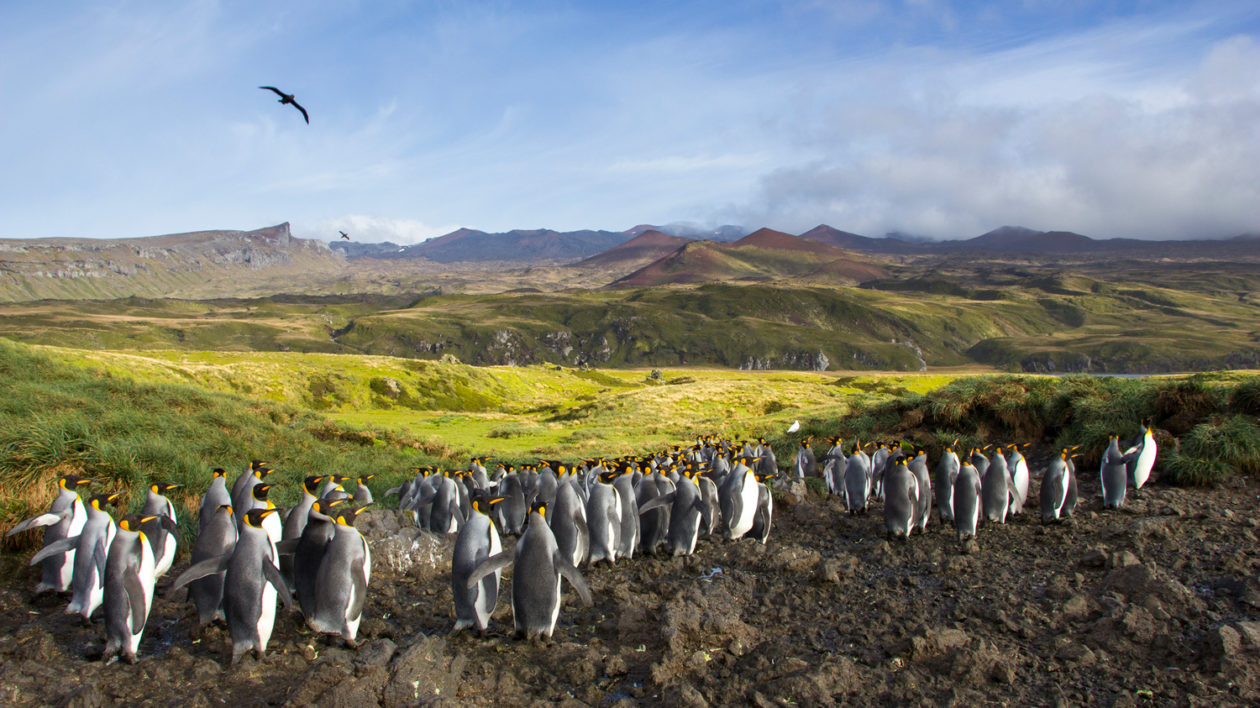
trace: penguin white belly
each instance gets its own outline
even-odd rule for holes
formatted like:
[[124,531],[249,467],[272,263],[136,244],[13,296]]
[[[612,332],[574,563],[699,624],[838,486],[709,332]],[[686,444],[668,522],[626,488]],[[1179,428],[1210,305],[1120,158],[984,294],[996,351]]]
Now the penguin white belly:
[[276,514],[269,514],[262,520],[262,527],[266,533],[270,542],[272,559],[278,557],[276,544],[282,540],[283,534],[283,524],[278,513]]
[[264,653],[273,630],[276,611],[277,590],[269,582],[264,581],[261,593],[261,609],[257,627],[258,633],[258,643],[257,650]]
[[173,563],[176,553],[177,542],[174,534],[168,533],[165,538],[161,554],[155,561],[154,573],[155,577],[160,577],[168,571]]
[[[481,626],[487,626],[494,608],[487,594],[483,591],[480,581],[475,587],[474,610]],[[489,526],[489,545],[487,557],[493,556],[501,552],[502,548],[500,539],[493,525]],[[497,587],[501,581],[502,569],[493,572],[495,586]]]
[[[76,551],[72,548],[64,553],[64,560],[60,569],[58,578],[59,586],[54,588],[47,588],[61,592],[71,589]],[[73,537],[81,533],[86,521],[86,511],[81,501],[76,498],[73,504],[65,538]]]
[[1149,478],[1151,472],[1155,461],[1157,450],[1157,446],[1153,436],[1148,435],[1145,440],[1141,451],[1137,460],[1134,474],[1135,482],[1135,488],[1141,488]]
[[758,497],[757,481],[752,473],[746,473],[740,493],[741,503],[741,514],[736,524],[732,526],[731,535],[733,539],[742,537],[752,528],[757,507]]
[[557,571],[556,576],[551,615],[549,624],[546,630],[546,636],[550,638],[557,622],[561,603],[560,590],[561,580],[561,576]]
[[151,608],[154,594],[155,576],[155,561],[154,556],[147,542],[140,541],[141,555],[138,571],[139,580],[143,594],[144,611],[142,616],[144,620],[138,628],[133,627],[129,642],[129,650],[132,655],[136,654]]

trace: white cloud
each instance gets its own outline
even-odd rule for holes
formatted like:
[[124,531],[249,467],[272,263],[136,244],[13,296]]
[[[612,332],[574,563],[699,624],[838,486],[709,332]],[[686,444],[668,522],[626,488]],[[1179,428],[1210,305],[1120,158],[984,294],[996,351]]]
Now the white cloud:
[[[763,175],[751,205],[735,212],[744,223],[800,231],[821,222],[873,236],[896,230],[943,238],[970,237],[1004,224],[1076,231],[1097,237],[1175,238],[1227,236],[1260,229],[1260,79],[1260,49],[1251,37],[1232,37],[1206,48],[1196,66],[1161,77],[1146,70],[1141,62],[1173,35],[1163,29],[1145,34],[1161,40],[1155,47],[1128,43],[1126,51],[1141,50],[1129,61],[1074,42],[1018,49],[1006,68],[1000,55],[946,57],[944,63],[901,66],[905,78],[870,90],[856,100],[850,95],[783,127],[815,154],[812,159],[786,163]],[[1045,98],[1035,95],[1045,85]]]
[[340,240],[339,231],[345,231],[355,242],[374,243],[388,241],[405,245],[415,244],[456,230],[459,226],[433,226],[414,219],[398,218],[359,214],[349,214],[341,216],[323,219],[313,225],[295,224],[294,232],[301,237],[332,241]]

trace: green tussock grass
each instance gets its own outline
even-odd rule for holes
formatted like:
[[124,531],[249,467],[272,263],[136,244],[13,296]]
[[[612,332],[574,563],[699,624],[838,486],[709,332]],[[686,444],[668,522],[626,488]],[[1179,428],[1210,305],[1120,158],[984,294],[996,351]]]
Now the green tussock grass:
[[[346,426],[290,404],[247,399],[239,395],[210,391],[186,384],[142,382],[67,364],[24,346],[0,339],[0,468],[5,472],[4,494],[0,509],[0,524],[7,526],[45,509],[55,495],[55,479],[68,471],[96,479],[93,492],[123,491],[123,509],[138,510],[149,484],[160,481],[184,484],[185,488],[172,493],[185,532],[192,529],[201,494],[208,485],[213,467],[224,467],[232,478],[252,459],[266,459],[278,469],[272,499],[284,507],[299,497],[302,476],[335,472],[355,477],[372,473],[378,475],[370,484],[377,496],[409,475],[412,466],[439,461],[446,450],[438,444],[425,444],[394,431]],[[38,534],[7,540],[10,545],[36,543]]]
[[[926,448],[933,458],[956,439],[960,450],[987,444],[1030,443],[1046,449],[1080,446],[1080,465],[1087,469],[1097,466],[1112,433],[1129,439],[1139,435],[1141,418],[1152,417],[1160,450],[1156,471],[1175,484],[1192,486],[1218,483],[1231,474],[1260,475],[1260,430],[1251,411],[1260,377],[1250,372],[1218,372],[1210,374],[1137,378],[1074,376],[1061,377],[994,375],[960,378],[925,393],[909,392],[850,415],[812,421],[804,432],[818,439],[838,434],[849,440],[903,442]],[[780,435],[777,447],[788,447],[792,441]]]

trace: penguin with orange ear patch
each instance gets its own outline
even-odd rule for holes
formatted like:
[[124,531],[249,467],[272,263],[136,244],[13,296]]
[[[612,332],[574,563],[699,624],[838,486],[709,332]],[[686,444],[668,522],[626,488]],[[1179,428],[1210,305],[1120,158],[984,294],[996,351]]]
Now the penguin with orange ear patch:
[[524,534],[511,551],[503,551],[488,558],[477,566],[465,583],[465,588],[471,588],[488,575],[509,565],[514,565],[512,601],[513,615],[517,637],[550,639],[557,621],[561,602],[560,586],[562,576],[573,586],[586,606],[593,604],[589,589],[579,570],[560,552],[554,536],[545,518],[546,508],[544,504],[535,502]]
[[471,494],[471,516],[461,529],[455,543],[452,560],[452,586],[455,609],[457,618],[452,633],[475,625],[479,633],[484,633],[497,602],[502,570],[488,574],[477,584],[472,587],[466,585],[468,579],[479,563],[503,550],[500,538],[489,512],[493,505],[500,503],[505,498],[492,496],[488,490],[478,489]]
[[154,550],[141,527],[153,522],[161,523],[168,531],[176,525],[168,517],[156,515],[142,516],[133,513],[118,521],[116,533],[109,548],[104,577],[104,614],[107,639],[102,659],[111,664],[120,654],[127,663],[135,663],[137,650],[150,612],[156,579]]

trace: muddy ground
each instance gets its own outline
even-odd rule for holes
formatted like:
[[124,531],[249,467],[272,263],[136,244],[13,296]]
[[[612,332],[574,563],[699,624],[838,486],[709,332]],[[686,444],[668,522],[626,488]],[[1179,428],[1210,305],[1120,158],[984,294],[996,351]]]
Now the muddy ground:
[[[452,541],[419,533],[398,511],[377,511],[361,521],[373,544],[374,561],[368,605],[357,651],[306,631],[293,613],[282,613],[266,657],[230,667],[227,631],[216,627],[199,634],[191,604],[158,595],[136,665],[100,663],[104,627],[99,618],[89,627],[62,612],[66,598],[31,593],[38,576],[20,557],[6,558],[0,586],[0,705],[456,705],[559,703],[578,705],[916,705],[1260,705],[1260,503],[1260,486],[1243,479],[1215,490],[1185,490],[1154,484],[1117,512],[1102,512],[1094,476],[1083,475],[1084,500],[1075,524],[1044,526],[1028,516],[981,528],[978,547],[967,554],[939,524],[908,542],[885,541],[880,507],[865,516],[848,517],[838,499],[779,492],[770,543],[702,541],[693,558],[638,558],[584,571],[596,602],[584,609],[566,584],[559,626],[549,647],[513,639],[507,573],[490,638],[446,634],[454,622],[449,569]],[[162,591],[187,563],[185,558],[158,586]]]

